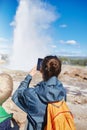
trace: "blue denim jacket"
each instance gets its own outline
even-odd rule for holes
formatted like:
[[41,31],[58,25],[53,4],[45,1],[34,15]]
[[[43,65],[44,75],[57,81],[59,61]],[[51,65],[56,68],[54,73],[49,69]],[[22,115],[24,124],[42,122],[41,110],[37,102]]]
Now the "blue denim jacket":
[[51,77],[48,81],[43,81],[37,84],[35,87],[29,88],[29,84],[32,78],[30,75],[27,75],[25,79],[24,78],[24,82],[23,80],[20,85],[16,91],[13,95],[12,99],[16,105],[20,107],[21,109],[27,113],[28,125],[27,130],[43,130],[44,125],[44,121],[45,117],[47,104],[50,102],[57,101],[61,100],[66,97],[66,92],[62,84],[55,76]]

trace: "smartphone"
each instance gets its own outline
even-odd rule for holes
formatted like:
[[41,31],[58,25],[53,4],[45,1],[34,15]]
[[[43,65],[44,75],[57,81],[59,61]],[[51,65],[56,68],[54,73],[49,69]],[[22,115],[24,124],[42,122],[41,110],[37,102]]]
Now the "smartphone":
[[37,69],[39,72],[42,64],[43,59],[42,58],[38,58],[37,67]]

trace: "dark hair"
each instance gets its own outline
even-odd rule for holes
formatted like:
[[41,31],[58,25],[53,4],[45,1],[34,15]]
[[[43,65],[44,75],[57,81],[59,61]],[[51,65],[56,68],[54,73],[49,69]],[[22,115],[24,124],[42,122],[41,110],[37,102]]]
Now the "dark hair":
[[42,64],[41,71],[43,75],[43,79],[46,81],[53,76],[59,77],[57,76],[60,74],[61,70],[61,63],[60,59],[56,56],[53,56],[49,55],[51,56],[46,56],[43,60]]

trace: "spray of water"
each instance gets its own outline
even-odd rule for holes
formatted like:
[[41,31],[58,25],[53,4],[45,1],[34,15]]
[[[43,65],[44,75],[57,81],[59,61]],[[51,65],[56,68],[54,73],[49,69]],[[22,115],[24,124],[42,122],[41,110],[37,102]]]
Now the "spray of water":
[[56,16],[54,8],[50,5],[45,3],[47,2],[40,0],[20,0],[19,3],[19,5],[17,9],[16,14],[12,23],[14,25],[13,40],[13,53],[11,59],[11,66],[16,69],[23,70],[29,70],[36,65],[38,57],[42,57],[48,54],[49,54],[48,44],[51,42],[51,38],[48,34],[50,27],[51,23],[56,20],[57,16]]

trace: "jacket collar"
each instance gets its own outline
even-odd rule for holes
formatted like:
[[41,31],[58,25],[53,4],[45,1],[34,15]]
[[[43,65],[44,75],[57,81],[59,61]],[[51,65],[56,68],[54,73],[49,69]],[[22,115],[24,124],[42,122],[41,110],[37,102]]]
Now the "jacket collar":
[[47,82],[46,80],[46,84],[49,86],[58,84],[57,83],[57,78],[58,77],[55,76],[51,77]]

